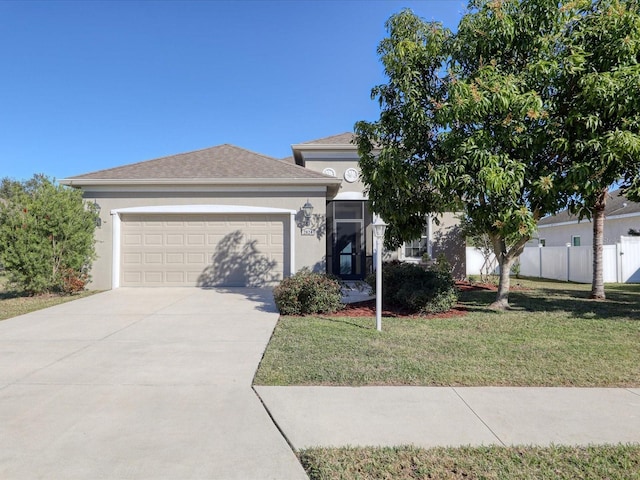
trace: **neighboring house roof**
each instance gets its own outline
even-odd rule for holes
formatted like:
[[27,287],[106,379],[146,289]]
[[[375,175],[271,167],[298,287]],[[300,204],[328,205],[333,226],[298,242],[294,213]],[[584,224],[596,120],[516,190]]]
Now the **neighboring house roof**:
[[331,185],[336,183],[335,179],[305,168],[228,144],[218,146],[107,169],[67,178],[60,180],[60,183],[70,185],[91,185],[108,184],[171,183],[175,184],[186,183],[271,183],[281,181],[292,183]]
[[[640,203],[631,201],[622,195],[620,189],[610,192],[610,196],[607,200],[605,211],[605,218],[619,218],[629,216],[640,216]],[[578,223],[578,217],[570,213],[568,209],[562,211],[555,215],[549,216],[542,219],[538,222],[538,227],[546,227],[565,224]]]

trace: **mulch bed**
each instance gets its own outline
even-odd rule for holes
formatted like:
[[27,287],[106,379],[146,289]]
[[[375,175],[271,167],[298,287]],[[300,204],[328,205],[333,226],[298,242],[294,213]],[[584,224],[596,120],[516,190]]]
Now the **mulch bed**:
[[[383,308],[382,317],[407,318],[446,318],[462,316],[467,313],[465,308],[458,305],[449,311],[436,314],[422,315],[407,312],[397,308]],[[375,317],[376,313],[375,299],[362,302],[358,302],[345,305],[345,308],[332,314],[323,314],[323,316],[334,316],[338,317],[342,316],[355,317]]]
[[[382,317],[430,319],[428,318],[450,318],[463,316],[467,314],[466,308],[460,305],[456,305],[452,310],[436,314],[422,315],[411,313],[399,308],[387,307],[383,307]],[[345,308],[333,314],[325,315],[330,316],[372,317],[376,315],[375,299],[366,301],[346,304]],[[473,283],[465,281],[456,282],[456,287],[461,291],[471,291],[475,290],[492,291],[497,291],[497,285],[489,283]],[[525,290],[527,289],[518,285],[513,285],[510,290]]]
[[[383,307],[382,317],[407,318],[449,318],[462,316],[466,315],[467,311],[463,306],[458,305],[451,310],[437,314],[421,315],[409,312],[400,308],[390,307]],[[328,316],[370,317],[376,315],[376,302],[374,298],[373,300],[346,304],[344,309]],[[474,290],[496,289],[495,285],[485,284],[472,284],[468,282],[456,282],[456,285],[459,290]]]

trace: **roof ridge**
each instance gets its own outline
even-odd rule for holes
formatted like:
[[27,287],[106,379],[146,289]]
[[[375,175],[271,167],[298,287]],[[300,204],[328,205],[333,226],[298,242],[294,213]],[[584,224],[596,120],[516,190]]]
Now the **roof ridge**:
[[[316,139],[303,142],[299,143],[299,145],[312,144],[323,144],[322,142],[326,141],[327,140],[339,138],[348,135],[355,136],[355,133],[351,131],[346,131],[341,133],[327,136]],[[331,144],[333,143],[328,143]]]
[[272,157],[228,143],[220,144],[189,151],[165,155],[162,156],[120,165],[108,168],[88,172],[75,176],[81,176],[91,174],[98,174],[115,170],[125,167],[134,167],[138,165],[172,158],[196,154],[210,150],[226,146],[245,151],[268,159],[278,160]]

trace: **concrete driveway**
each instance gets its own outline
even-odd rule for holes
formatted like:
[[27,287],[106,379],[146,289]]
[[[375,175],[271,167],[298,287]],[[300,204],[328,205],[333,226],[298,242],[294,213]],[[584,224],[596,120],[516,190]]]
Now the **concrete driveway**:
[[62,478],[67,479],[165,479],[217,478],[232,479],[307,478],[297,459],[269,417],[251,386],[252,378],[278,318],[269,290],[251,289],[208,290],[186,288],[126,289],[122,288],[0,322],[0,479]]

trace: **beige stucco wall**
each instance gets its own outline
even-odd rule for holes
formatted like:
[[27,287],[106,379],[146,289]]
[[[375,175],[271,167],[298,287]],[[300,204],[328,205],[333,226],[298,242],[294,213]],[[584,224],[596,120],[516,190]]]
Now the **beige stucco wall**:
[[[301,228],[295,227],[295,271],[306,266],[312,269],[324,271],[326,232],[324,221],[326,214],[326,193],[323,187],[300,188],[288,190],[284,187],[275,192],[264,189],[256,189],[252,191],[240,191],[236,189],[221,191],[200,192],[190,191],[143,191],[116,192],[87,190],[83,194],[87,201],[96,202],[100,207],[101,226],[96,229],[96,248],[97,258],[94,262],[91,273],[92,281],[88,288],[97,289],[110,289],[112,279],[113,219],[110,212],[115,209],[134,207],[180,205],[228,205],[254,207],[267,207],[294,210],[298,213],[296,220],[301,220],[300,209],[307,200],[314,206],[313,223],[316,232],[315,236],[303,236]],[[289,237],[290,215],[285,215],[285,238]],[[285,240],[285,257],[289,259],[291,245]]]
[[359,178],[354,182],[349,182],[345,180],[344,175],[349,168],[353,168],[360,172],[358,161],[359,160],[356,152],[343,152],[333,155],[329,153],[317,152],[304,154],[305,167],[312,170],[322,173],[325,169],[330,168],[336,172],[336,178],[342,179],[342,184],[338,193],[351,192],[364,192],[364,185]]
[[[431,235],[431,248],[432,260],[436,260],[442,253],[451,265],[453,275],[456,280],[464,279],[466,275],[466,242],[460,231],[458,214],[450,212],[446,212],[438,217],[438,224],[432,220]],[[404,253],[404,248],[402,247],[391,253],[386,258],[414,262],[419,260],[405,258]]]

